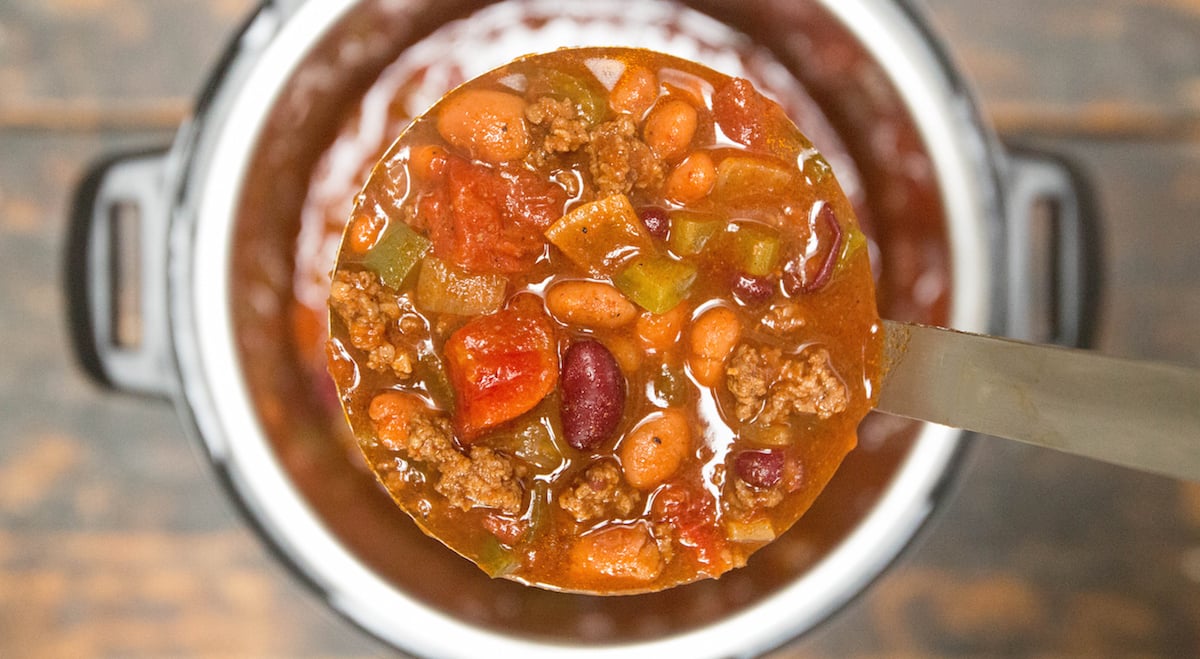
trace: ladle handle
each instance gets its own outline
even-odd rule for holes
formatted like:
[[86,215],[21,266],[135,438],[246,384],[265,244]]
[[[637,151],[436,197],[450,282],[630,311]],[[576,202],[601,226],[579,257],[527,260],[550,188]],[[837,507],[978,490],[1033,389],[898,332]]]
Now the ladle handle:
[[1015,440],[1177,478],[1200,481],[1200,371],[1183,367],[1115,358],[1086,351],[1040,345],[884,320],[887,342],[885,373],[878,406],[884,412]]

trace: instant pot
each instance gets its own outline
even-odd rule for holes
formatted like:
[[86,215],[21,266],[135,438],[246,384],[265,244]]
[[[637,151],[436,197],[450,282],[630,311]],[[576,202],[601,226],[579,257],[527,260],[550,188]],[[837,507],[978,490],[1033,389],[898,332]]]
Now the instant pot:
[[386,141],[396,122],[419,111],[452,85],[528,52],[578,45],[643,46],[700,61],[726,73],[747,76],[780,101],[828,156],[871,233],[883,313],[891,318],[1066,345],[1082,342],[1090,304],[1088,236],[1077,177],[1052,158],[1004,149],[981,118],[963,81],[914,5],[892,0],[596,0],[585,2],[531,0],[279,0],[266,2],[250,17],[213,73],[193,115],[168,151],[120,155],[96,166],[77,192],[67,284],[77,351],[89,373],[113,388],[170,400],[245,517],[291,571],[340,614],[398,650],[422,656],[623,657],[756,656],[805,633],[869,585],[913,538],[951,482],[966,442],[959,431],[875,415],[867,419],[855,450],[810,514],[743,568],[720,579],[654,594],[606,598],[554,593],[493,579],[422,535],[375,483],[337,432],[342,420],[329,404],[328,385],[303,356],[316,331],[296,320],[295,308],[322,306],[324,292],[299,270],[318,270],[325,255],[305,219],[324,194],[356,191],[357,168]]

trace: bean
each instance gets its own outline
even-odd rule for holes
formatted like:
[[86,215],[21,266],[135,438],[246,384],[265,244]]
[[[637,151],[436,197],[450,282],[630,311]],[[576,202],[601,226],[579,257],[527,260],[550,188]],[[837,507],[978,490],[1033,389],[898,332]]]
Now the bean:
[[639,220],[640,219],[650,235],[656,238],[664,240],[668,237],[670,226],[670,220],[669,215],[666,210],[656,207],[647,207],[638,211]]
[[619,457],[627,481],[636,488],[646,490],[653,488],[670,478],[677,470],[691,448],[691,433],[687,417],[677,408],[667,408],[646,418],[628,434],[619,446]]
[[443,104],[437,119],[437,131],[451,145],[467,151],[473,157],[493,164],[523,158],[530,151],[530,140],[524,118],[525,101],[520,97],[509,93],[491,90],[469,89],[449,97]]
[[705,198],[711,190],[716,180],[716,169],[711,157],[705,152],[694,152],[682,161],[668,176],[664,184],[663,190],[664,196],[673,201],[683,204],[695,203]]
[[562,322],[582,325],[586,327],[611,329],[623,326],[635,320],[637,316],[637,309],[620,291],[607,283],[579,280],[557,283],[546,292],[546,305],[554,317]]
[[644,354],[641,348],[630,338],[624,335],[618,335],[605,339],[604,344],[612,354],[621,370],[627,374],[637,373],[643,362]]
[[768,276],[757,276],[739,272],[734,278],[732,289],[734,294],[739,301],[748,306],[759,306],[770,300],[775,291],[775,280]]
[[670,350],[678,343],[686,317],[687,311],[686,305],[682,303],[662,314],[656,314],[646,311],[637,317],[635,328],[641,346],[647,351],[666,352]]
[[609,104],[614,111],[629,113],[639,118],[653,105],[658,93],[658,81],[656,75],[649,69],[643,66],[635,65],[627,67],[615,84],[609,96]]
[[697,128],[698,116],[695,108],[686,102],[678,99],[672,99],[659,104],[650,111],[643,128],[643,137],[654,153],[664,160],[675,161],[684,155],[694,136]]
[[693,323],[690,339],[689,365],[695,378],[703,385],[712,387],[718,383],[723,372],[723,364],[741,338],[741,324],[734,312],[727,307],[717,306],[706,311]]
[[736,456],[734,467],[736,475],[747,483],[757,488],[769,488],[781,481],[785,461],[782,453],[768,450],[761,451],[743,451]]
[[609,526],[579,537],[571,548],[569,554],[571,570],[582,576],[594,578],[600,576],[635,579],[642,581],[652,580],[661,573],[663,565],[662,555],[649,529],[643,524]]
[[373,214],[361,214],[356,216],[352,222],[346,238],[347,245],[351,251],[357,254],[365,254],[377,243],[386,225],[385,219]]
[[625,396],[625,383],[617,362],[609,350],[595,340],[584,340],[571,345],[564,354],[560,379],[561,399],[561,415],[565,439],[573,447],[580,450],[590,450],[596,448],[614,433],[623,413]]
[[442,146],[434,144],[428,144],[412,148],[409,159],[409,168],[412,175],[419,180],[427,181],[437,178],[444,173],[449,153]]
[[786,292],[792,296],[819,291],[828,283],[835,269],[844,239],[844,232],[838,219],[831,206],[825,203],[820,210],[812,227],[813,234],[817,247],[815,253],[798,255],[784,264],[782,281]]
[[409,434],[409,423],[412,417],[422,406],[418,399],[409,394],[393,390],[388,390],[374,396],[368,407],[368,415],[372,422],[380,442],[389,449],[396,450],[402,448],[407,442]]

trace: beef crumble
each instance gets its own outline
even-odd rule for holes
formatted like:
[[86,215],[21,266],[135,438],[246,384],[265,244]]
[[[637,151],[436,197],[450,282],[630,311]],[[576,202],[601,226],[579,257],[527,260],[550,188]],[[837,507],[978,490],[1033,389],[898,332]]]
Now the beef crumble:
[[346,326],[352,346],[367,353],[366,367],[381,372],[389,371],[400,379],[406,379],[411,375],[417,351],[405,338],[406,332],[411,336],[415,329],[412,324],[422,324],[407,298],[398,295],[386,287],[370,272],[337,271],[331,286],[330,306]]
[[791,413],[812,414],[821,419],[826,419],[845,410],[849,402],[847,389],[830,364],[828,351],[822,348],[809,348],[801,356],[785,358],[779,348],[758,349],[742,343],[736,348],[727,371],[727,386],[736,399],[735,413],[741,422],[756,418],[757,424],[768,425],[781,421]]
[[620,470],[615,464],[606,461],[589,467],[577,481],[558,498],[559,506],[571,514],[577,522],[581,522],[615,516],[625,516],[632,512],[637,502],[637,493],[623,481]]

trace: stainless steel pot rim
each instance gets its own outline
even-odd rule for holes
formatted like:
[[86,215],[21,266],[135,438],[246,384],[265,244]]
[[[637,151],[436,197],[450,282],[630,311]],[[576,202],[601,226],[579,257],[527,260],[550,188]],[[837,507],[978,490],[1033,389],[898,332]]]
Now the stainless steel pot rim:
[[[879,504],[853,534],[810,572],[770,597],[718,623],[675,636],[633,644],[573,646],[508,636],[459,621],[405,595],[380,579],[325,529],[286,475],[268,443],[243,380],[229,304],[233,218],[253,145],[285,83],[318,38],[353,8],[355,0],[324,0],[300,4],[289,18],[267,5],[249,25],[203,112],[176,145],[174,171],[182,176],[171,229],[170,256],[171,323],[182,384],[180,405],[235,493],[268,538],[337,609],[368,631],[412,653],[439,656],[477,656],[483,650],[500,656],[559,657],[745,656],[773,647],[809,628],[854,595],[892,560],[932,509],[934,494],[958,445],[958,432],[929,425]],[[995,264],[983,229],[997,201],[986,135],[969,101],[949,77],[923,32],[903,9],[888,0],[841,0],[824,5],[857,33],[902,92],[921,131],[941,183],[950,226],[953,279],[951,325],[967,331],[988,331]]]

